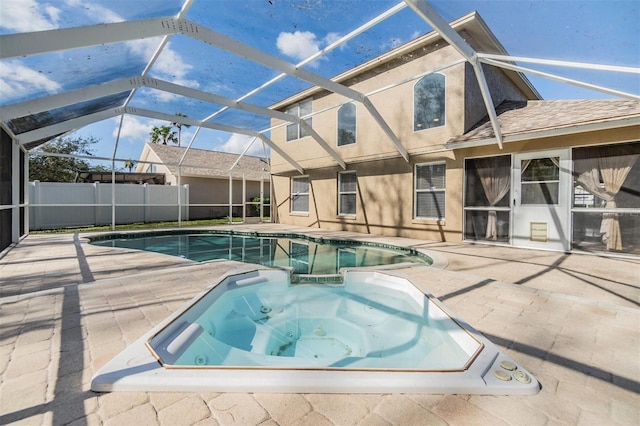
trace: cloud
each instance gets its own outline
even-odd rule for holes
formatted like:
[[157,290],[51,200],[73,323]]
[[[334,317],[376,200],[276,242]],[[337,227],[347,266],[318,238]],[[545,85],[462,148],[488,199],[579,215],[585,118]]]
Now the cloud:
[[[152,68],[153,73],[159,78],[181,85],[193,88],[199,88],[199,82],[188,78],[188,74],[194,67],[185,61],[179,53],[171,47],[171,43],[168,43],[163,49]],[[90,3],[84,0],[65,0],[67,6],[82,10],[90,19],[92,22],[109,23],[126,21],[122,16],[108,8],[94,3]],[[125,42],[126,46],[133,55],[140,57],[147,61],[151,59],[155,53],[161,42],[162,37],[153,37],[148,39],[133,40]],[[166,102],[173,100],[178,96],[169,93],[157,91],[153,91],[154,98],[159,101]]]
[[30,93],[41,91],[45,91],[49,93],[56,93],[61,89],[61,85],[42,74],[25,66],[19,61],[12,61],[2,65],[2,75],[0,78],[0,92],[5,100],[18,99]]
[[0,27],[17,32],[27,32],[57,29],[61,10],[52,6],[40,4],[35,0],[2,0],[2,18],[0,21]]
[[78,11],[84,12],[93,22],[106,23],[122,22],[126,20],[121,16],[112,10],[100,5],[82,0],[66,0],[65,2],[67,6],[74,8]]
[[153,70],[158,73],[168,76],[171,76],[173,82],[184,82],[188,81],[186,78],[187,74],[193,69],[192,65],[184,61],[180,54],[171,48],[171,43],[168,43],[163,50],[155,64]]
[[[163,50],[152,67],[152,72],[155,77],[180,85],[193,88],[199,88],[200,84],[197,80],[187,78],[188,74],[194,67],[185,61],[179,53],[171,47],[171,43],[168,43]],[[152,38],[150,39],[137,40],[127,42],[129,49],[134,54],[150,60],[157,49],[161,39],[159,38]],[[153,98],[162,102],[168,102],[179,97],[175,94],[154,90],[152,93]]]
[[277,46],[280,52],[299,61],[300,61],[316,53],[320,50],[320,43],[315,34],[307,31],[297,31],[293,33],[281,32],[277,39]]
[[[325,37],[323,41],[325,42],[327,46],[335,42],[341,38],[342,37],[339,33],[333,32],[329,33]],[[343,49],[346,45],[346,43],[343,43],[340,47],[340,49]]]
[[[149,140],[149,134],[153,126],[157,126],[166,125],[167,123],[163,121],[142,119],[129,115],[125,115],[120,134],[120,139],[127,139],[132,142],[145,142]],[[118,127],[120,122],[119,118],[113,119],[114,127],[112,134],[115,140],[118,134]]]
[[[217,148],[219,151],[232,153],[241,154],[254,137],[250,136],[237,134],[232,134],[230,138],[223,144]],[[264,157],[264,152],[261,139],[257,139],[251,146],[246,153],[248,155],[259,156]]]
[[[285,32],[281,32],[276,40],[277,47],[281,53],[294,59],[298,62],[304,60],[320,51],[323,48],[337,41],[342,37],[339,33],[333,32],[328,33],[321,41],[316,35],[307,31],[297,31],[292,33]],[[339,47],[340,51],[346,47],[346,42]],[[316,60],[328,60],[325,56]],[[310,66],[317,66],[317,61]]]

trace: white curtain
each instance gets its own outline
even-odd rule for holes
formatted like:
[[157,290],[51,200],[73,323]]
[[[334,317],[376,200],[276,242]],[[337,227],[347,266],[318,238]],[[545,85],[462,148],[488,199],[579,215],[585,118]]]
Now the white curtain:
[[[615,198],[625,180],[639,156],[635,150],[622,146],[621,147],[584,149],[575,151],[584,153],[583,157],[574,159],[574,172],[577,183],[590,193],[606,201],[605,208],[612,209],[617,208]],[[617,213],[604,213],[601,224],[600,231],[603,241],[606,245],[608,250],[622,250],[622,239]],[[600,175],[604,184],[604,189],[600,185]],[[610,155],[603,156],[605,152]]]
[[[475,159],[475,164],[481,183],[490,206],[494,206],[510,191],[510,167],[503,165],[505,157],[492,157],[488,158]],[[497,240],[497,212],[494,210],[489,210],[485,238],[492,240]]]

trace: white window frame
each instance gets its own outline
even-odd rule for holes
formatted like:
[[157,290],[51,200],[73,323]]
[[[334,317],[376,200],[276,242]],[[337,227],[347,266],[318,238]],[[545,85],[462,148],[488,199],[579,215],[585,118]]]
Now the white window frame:
[[[446,217],[446,171],[447,173],[446,161],[433,162],[419,163],[414,166],[414,207],[413,218],[421,220],[431,220],[444,221]],[[442,213],[442,217],[434,217],[418,216],[418,194],[425,193],[437,193],[441,192],[445,194],[444,204],[444,208]],[[444,187],[440,188],[418,189],[418,168],[425,166],[434,166],[437,165],[445,165],[444,176]]]
[[[340,148],[357,144],[357,106],[355,102],[350,102],[341,106],[338,110],[336,114],[337,131],[336,132],[336,147]],[[354,110],[354,142],[352,143],[340,145],[340,111],[347,106],[353,106]]]
[[[309,136],[308,134],[304,134],[304,130],[297,121],[286,125],[285,136],[286,142],[290,142]],[[309,104],[309,108],[310,112],[307,115],[311,114],[313,110],[313,101],[312,97],[302,101],[288,107],[285,111],[285,113],[295,116],[299,118],[303,118],[301,113],[303,105]],[[289,139],[289,128],[296,128],[296,137]],[[312,126],[312,117],[310,116],[303,120],[310,126]]]
[[[337,202],[338,206],[338,215],[340,216],[355,217],[357,213],[357,171],[346,171],[338,173],[338,186],[337,190],[338,194],[338,198]],[[354,206],[356,211],[352,213],[342,213],[341,195],[352,195],[352,193],[355,197],[355,201]],[[355,191],[341,191],[342,176],[346,175],[351,174],[355,175],[356,179],[356,186]]]
[[[310,201],[310,180],[309,176],[296,176],[290,178],[290,213],[304,213],[309,214],[309,207],[307,207],[307,210],[294,210],[294,205],[293,201],[294,197],[302,196],[306,195],[308,200]],[[294,192],[294,181],[299,180],[303,180],[301,179],[306,179],[307,183],[307,192]],[[306,205],[309,206],[309,201]]]

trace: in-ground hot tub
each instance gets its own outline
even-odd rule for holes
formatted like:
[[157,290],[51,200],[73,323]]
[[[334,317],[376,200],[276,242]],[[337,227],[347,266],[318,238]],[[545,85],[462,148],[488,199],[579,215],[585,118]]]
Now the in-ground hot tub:
[[279,270],[257,270],[226,276],[124,351],[100,370],[92,379],[92,391],[202,391],[379,393],[384,392],[410,392],[496,394],[534,394],[540,389],[535,378],[435,299],[427,295],[407,278],[382,272],[360,271],[345,271],[343,284],[291,284],[288,272]]

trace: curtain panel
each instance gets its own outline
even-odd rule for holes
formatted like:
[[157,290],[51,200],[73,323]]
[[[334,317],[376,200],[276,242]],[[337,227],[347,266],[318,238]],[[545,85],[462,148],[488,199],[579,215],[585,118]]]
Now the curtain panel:
[[[622,146],[585,148],[574,150],[574,176],[578,184],[591,194],[604,200],[606,209],[617,209],[615,198],[639,156],[638,145],[624,145]],[[600,229],[602,240],[606,245],[607,250],[622,250],[622,237],[617,213],[603,213]],[[604,186],[601,186],[601,179]]]
[[[481,158],[475,159],[475,164],[484,192],[491,207],[499,203],[506,194],[509,193],[511,180],[510,157],[490,157],[488,158]],[[497,240],[497,214],[496,210],[490,210],[488,214],[485,238],[491,240]]]

